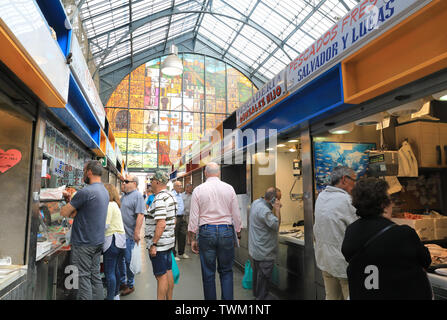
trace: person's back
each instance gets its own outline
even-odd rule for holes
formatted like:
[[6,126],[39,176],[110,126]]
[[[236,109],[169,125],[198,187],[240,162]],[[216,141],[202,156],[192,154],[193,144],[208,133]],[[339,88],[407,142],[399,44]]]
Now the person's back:
[[[112,201],[113,202],[109,202],[108,209],[107,220],[108,228],[106,229],[105,236],[111,236],[117,233],[120,234],[125,235],[125,230],[120,208],[116,202]],[[124,238],[124,243],[125,241],[125,236]]]
[[103,286],[100,274],[100,257],[105,239],[105,233],[106,221],[109,199],[109,193],[101,182],[101,177],[103,168],[100,162],[96,160],[89,160],[84,167],[84,174],[83,179],[87,186],[78,192],[71,199],[71,194],[67,192],[62,192],[67,204],[61,208],[61,216],[68,217],[74,217],[71,238],[71,264],[78,268],[79,274],[79,289],[77,293],[77,299],[84,300],[103,300]]
[[[241,220],[238,201],[236,194],[232,186],[219,180],[220,172],[219,166],[215,163],[209,163],[205,169],[206,182],[196,188],[193,192],[191,202],[190,218],[188,228],[190,233],[192,252],[200,254],[204,295],[206,300],[216,300],[215,274],[217,261],[221,284],[223,300],[233,300],[233,272],[234,254],[235,236],[236,232],[240,238]],[[196,234],[198,234],[198,240],[196,240]]]
[[192,197],[197,199],[201,210],[200,224],[211,218],[214,224],[226,223],[231,225],[231,221],[228,223],[231,218],[231,214],[234,204],[238,204],[235,192],[232,186],[220,180],[216,177],[209,177],[206,182],[200,185],[193,191],[193,195]]
[[[431,262],[430,254],[421,242],[415,231],[407,226],[394,226],[385,232],[370,245],[363,250],[363,245],[371,238],[386,227],[395,223],[383,217],[375,217],[366,219],[361,219],[348,226],[342,248],[343,253],[349,263],[347,270],[349,282],[350,300],[363,300],[376,299],[380,300],[409,299],[431,299],[432,293],[426,273],[423,268],[427,268]],[[369,275],[370,281],[365,281]],[[370,270],[366,273],[368,266]]]
[[347,264],[340,251],[341,245],[346,227],[358,218],[355,215],[355,208],[352,207],[350,195],[342,189],[331,186],[328,186],[324,191],[319,194],[315,206],[315,221],[314,225],[315,249],[316,260],[318,267],[334,276],[341,277],[346,277],[346,270]]
[[109,200],[108,192],[102,183],[93,183],[78,191],[70,203],[77,209],[77,214],[74,220],[71,235],[71,242],[73,245],[84,246],[96,246],[104,243],[105,229]]

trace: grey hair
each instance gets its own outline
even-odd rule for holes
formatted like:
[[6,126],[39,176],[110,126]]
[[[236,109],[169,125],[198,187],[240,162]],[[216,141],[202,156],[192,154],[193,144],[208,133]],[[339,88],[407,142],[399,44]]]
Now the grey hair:
[[211,162],[207,164],[205,170],[205,174],[210,175],[216,175],[218,174],[220,170],[219,165],[213,162]]
[[265,193],[264,198],[267,201],[271,201],[276,195],[276,189],[273,187],[271,187],[267,189]]
[[344,176],[349,176],[354,173],[355,175],[355,171],[352,169],[348,167],[344,166],[337,166],[337,167],[333,169],[330,179],[331,179],[331,185],[333,186],[337,185]]
[[136,186],[138,186],[139,182],[139,180],[136,176],[130,175],[128,176],[132,178],[132,181],[136,183]]

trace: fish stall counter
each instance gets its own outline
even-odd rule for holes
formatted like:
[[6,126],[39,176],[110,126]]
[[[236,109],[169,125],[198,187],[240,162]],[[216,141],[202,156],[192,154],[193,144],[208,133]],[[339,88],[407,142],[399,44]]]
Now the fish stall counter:
[[288,243],[292,243],[298,245],[300,245],[304,247],[304,226],[300,226],[286,225],[281,225],[279,229],[279,236],[278,238],[279,242]]
[[432,287],[435,300],[447,300],[447,252],[446,245],[447,239],[436,241],[429,241],[433,243],[424,243],[428,250],[429,250],[432,262],[427,271],[428,271],[427,275]]
[[278,255],[275,264],[272,277],[272,292],[281,299],[304,299],[304,226],[294,227],[291,225],[281,225],[279,230],[278,243]]

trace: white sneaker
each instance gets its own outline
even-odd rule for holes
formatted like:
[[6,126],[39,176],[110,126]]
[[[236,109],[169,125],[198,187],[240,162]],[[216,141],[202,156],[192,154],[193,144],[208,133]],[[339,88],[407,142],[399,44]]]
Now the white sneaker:
[[180,258],[179,257],[175,257],[175,258],[176,261],[180,261]]
[[115,300],[120,300],[120,295],[119,294],[115,296],[114,299]]
[[180,256],[180,258],[185,259],[189,259],[190,257],[186,254],[184,254]]

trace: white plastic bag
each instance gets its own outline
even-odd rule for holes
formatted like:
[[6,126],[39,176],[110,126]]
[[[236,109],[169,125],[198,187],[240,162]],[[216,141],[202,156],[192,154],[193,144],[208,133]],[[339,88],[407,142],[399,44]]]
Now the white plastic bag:
[[141,271],[141,248],[139,244],[137,246],[136,242],[132,251],[131,259],[130,264],[130,269],[134,275],[139,274]]

